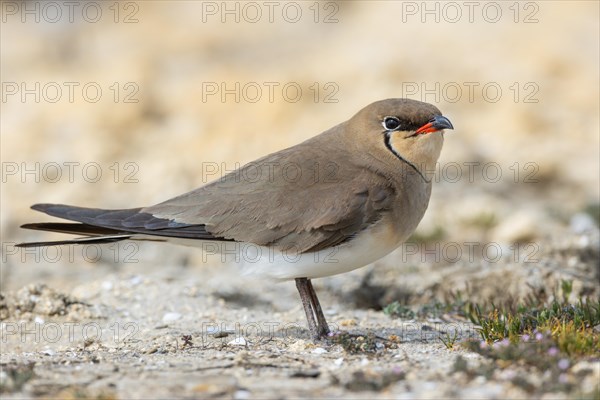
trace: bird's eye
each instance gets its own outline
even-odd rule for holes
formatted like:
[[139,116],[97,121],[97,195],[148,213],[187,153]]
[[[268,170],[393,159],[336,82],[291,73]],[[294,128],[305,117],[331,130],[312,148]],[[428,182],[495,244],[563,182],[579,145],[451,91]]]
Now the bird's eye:
[[385,129],[388,130],[393,130],[397,129],[400,125],[400,120],[396,117],[385,117],[382,124]]

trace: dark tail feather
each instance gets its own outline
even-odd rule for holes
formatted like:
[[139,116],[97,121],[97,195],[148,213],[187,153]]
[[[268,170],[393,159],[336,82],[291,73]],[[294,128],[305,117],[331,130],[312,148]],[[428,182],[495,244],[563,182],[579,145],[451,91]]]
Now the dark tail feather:
[[128,239],[132,236],[128,235],[116,235],[114,236],[92,237],[86,237],[67,240],[57,241],[35,242],[19,243],[14,246],[24,248],[34,247],[53,246],[73,244],[96,244],[111,243]]
[[33,223],[22,225],[22,228],[29,229],[82,235],[85,237],[68,240],[44,242],[22,243],[16,246],[21,247],[32,247],[67,244],[81,244],[108,243],[126,239],[145,240],[155,240],[147,237],[141,239],[138,234],[156,236],[158,241],[165,241],[161,237],[168,237],[207,240],[229,240],[211,235],[202,224],[188,224],[176,222],[168,219],[158,218],[148,213],[140,212],[141,208],[114,210],[97,209],[55,204],[35,204],[31,208],[52,216],[78,222],[76,223]]
[[[110,210],[72,206],[59,204],[34,204],[31,208],[49,215],[60,218],[96,226],[115,228],[117,229],[123,226],[123,222],[129,218],[139,215],[141,208],[114,210]],[[148,214],[143,214],[149,217],[152,217]]]
[[111,235],[117,233],[127,233],[125,232],[120,232],[114,229],[80,223],[30,223],[28,224],[21,225],[21,228],[26,229],[55,232],[73,234],[80,234],[90,236]]
[[36,242],[22,243],[16,245],[16,247],[21,247],[25,248],[30,247],[50,246],[72,244],[93,244],[110,243],[127,239],[132,236],[126,232],[119,232],[118,230],[90,225],[81,223],[31,223],[22,225],[21,228],[28,229],[54,232],[85,235],[86,237],[57,241]]

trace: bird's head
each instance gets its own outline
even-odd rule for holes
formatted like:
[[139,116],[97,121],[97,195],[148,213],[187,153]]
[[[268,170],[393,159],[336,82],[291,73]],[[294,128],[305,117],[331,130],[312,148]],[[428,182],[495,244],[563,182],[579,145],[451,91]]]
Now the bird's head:
[[434,105],[409,99],[387,99],[370,104],[357,113],[349,122],[355,135],[360,135],[360,139],[364,144],[365,139],[368,145],[361,150],[366,150],[374,156],[395,163],[392,158],[412,168],[415,167],[428,181],[431,177],[442,148],[444,129],[454,129],[452,124]]

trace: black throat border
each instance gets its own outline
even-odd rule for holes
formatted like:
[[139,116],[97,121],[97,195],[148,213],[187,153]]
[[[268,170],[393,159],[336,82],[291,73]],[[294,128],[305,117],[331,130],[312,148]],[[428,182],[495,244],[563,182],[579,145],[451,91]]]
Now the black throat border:
[[421,172],[414,164],[407,160],[398,153],[392,146],[390,142],[390,136],[392,132],[393,131],[387,131],[383,133],[385,137],[384,142],[387,149],[391,151],[396,157],[411,167],[420,175],[425,182],[430,183],[430,180],[427,180],[426,178]]

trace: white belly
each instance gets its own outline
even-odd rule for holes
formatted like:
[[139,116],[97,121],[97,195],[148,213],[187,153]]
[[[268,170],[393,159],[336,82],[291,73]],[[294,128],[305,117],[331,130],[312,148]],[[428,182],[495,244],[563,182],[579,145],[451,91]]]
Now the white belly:
[[406,238],[408,234],[400,234],[389,224],[378,224],[370,229],[362,232],[352,240],[341,245],[315,252],[305,253],[298,253],[294,251],[284,252],[271,248],[248,243],[234,242],[213,242],[184,239],[167,240],[172,243],[202,248],[207,254],[218,254],[223,262],[231,262],[239,265],[243,274],[250,274],[263,278],[275,280],[289,280],[297,278],[316,278],[334,275],[350,271],[367,265],[381,258],[396,249]]

